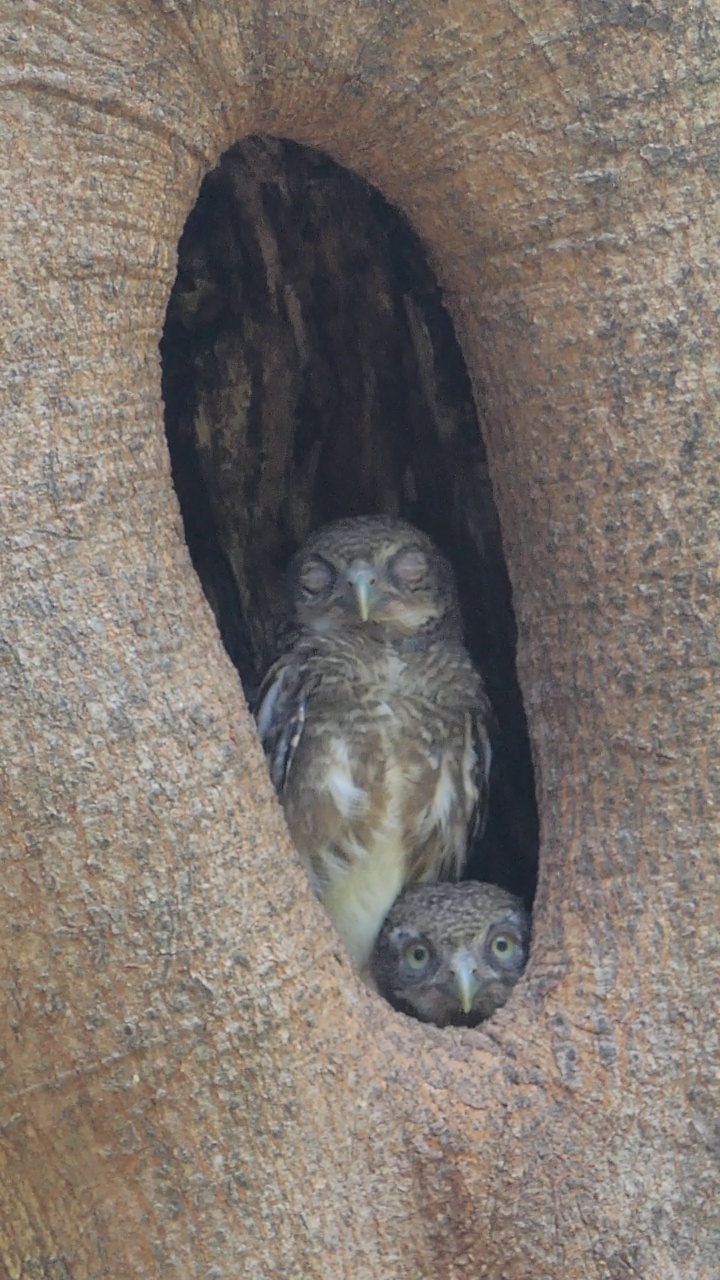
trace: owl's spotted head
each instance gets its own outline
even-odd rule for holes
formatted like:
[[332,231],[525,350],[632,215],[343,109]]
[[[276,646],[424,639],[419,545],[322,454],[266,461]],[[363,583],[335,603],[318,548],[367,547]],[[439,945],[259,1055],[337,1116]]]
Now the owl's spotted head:
[[375,945],[370,966],[380,991],[394,1006],[426,1022],[444,1025],[476,1025],[504,1004],[523,971],[528,955],[529,921],[522,903],[517,897],[494,885],[470,882],[416,885],[402,893],[391,908]]
[[449,565],[428,536],[402,520],[383,516],[369,516],[339,520],[313,533],[290,563],[289,578],[295,617],[302,627],[320,634],[359,629],[376,638],[391,633],[401,636],[459,629],[459,614],[453,575]]

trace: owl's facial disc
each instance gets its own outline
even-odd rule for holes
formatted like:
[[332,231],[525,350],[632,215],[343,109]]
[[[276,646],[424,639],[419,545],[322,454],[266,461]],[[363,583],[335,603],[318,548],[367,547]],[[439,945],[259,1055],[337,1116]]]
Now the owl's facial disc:
[[[394,572],[389,577],[386,565],[378,566],[365,559],[353,561],[343,574],[352,595],[348,603],[362,623],[383,623],[406,632],[416,631],[441,614],[440,602],[427,591],[423,592],[418,574],[422,565],[422,580],[426,575],[427,560],[418,553],[407,552],[399,561],[407,576],[404,580]],[[412,586],[408,576],[414,574]]]

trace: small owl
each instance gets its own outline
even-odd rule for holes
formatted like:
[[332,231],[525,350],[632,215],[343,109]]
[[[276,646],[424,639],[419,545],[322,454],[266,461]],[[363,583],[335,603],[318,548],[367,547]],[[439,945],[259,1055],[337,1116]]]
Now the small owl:
[[480,678],[464,646],[452,569],[428,537],[400,519],[370,516],[340,520],[313,534],[291,562],[288,573],[289,617],[285,650],[271,668],[258,695],[257,724],[293,840],[308,871],[314,891],[328,911],[352,959],[361,968],[368,959],[380,926],[398,893],[408,884],[460,876],[471,839],[485,824],[491,751],[487,731],[489,706]]
[[371,957],[370,970],[379,990],[394,1007],[427,1023],[474,1026],[503,1005],[522,973],[527,960],[529,940],[529,917],[520,899],[493,884],[468,882],[413,886],[400,895],[385,920]]

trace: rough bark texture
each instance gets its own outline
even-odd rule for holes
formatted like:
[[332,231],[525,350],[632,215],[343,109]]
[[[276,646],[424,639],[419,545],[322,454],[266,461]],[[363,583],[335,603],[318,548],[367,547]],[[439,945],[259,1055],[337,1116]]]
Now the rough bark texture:
[[[336,3],[47,3],[3,6],[2,313],[2,805],[0,1273],[12,1277],[448,1277],[523,1280],[713,1278],[718,1258],[717,1100],[718,620],[717,94],[720,65],[711,14],[703,3],[658,4]],[[518,663],[534,754],[543,840],[529,974],[485,1032],[437,1032],[397,1016],[358,984],[307,888],[289,845],[239,686],[186,551],[163,430],[158,348],[181,231],[204,174],[236,139],[263,131],[315,146],[362,174],[407,214],[432,256],[478,396],[484,388],[488,454],[518,621]]]

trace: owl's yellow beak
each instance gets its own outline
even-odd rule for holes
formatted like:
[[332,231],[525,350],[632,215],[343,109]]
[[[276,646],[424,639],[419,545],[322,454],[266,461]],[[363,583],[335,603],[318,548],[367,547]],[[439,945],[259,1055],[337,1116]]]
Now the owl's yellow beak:
[[456,957],[452,962],[452,966],[458,999],[462,1011],[467,1015],[472,1011],[474,998],[480,986],[480,979],[477,969],[477,962],[471,953],[464,953]]
[[352,567],[349,578],[354,592],[358,613],[363,623],[367,622],[371,616],[380,598],[380,594],[375,583],[375,572],[372,568],[365,566]]

